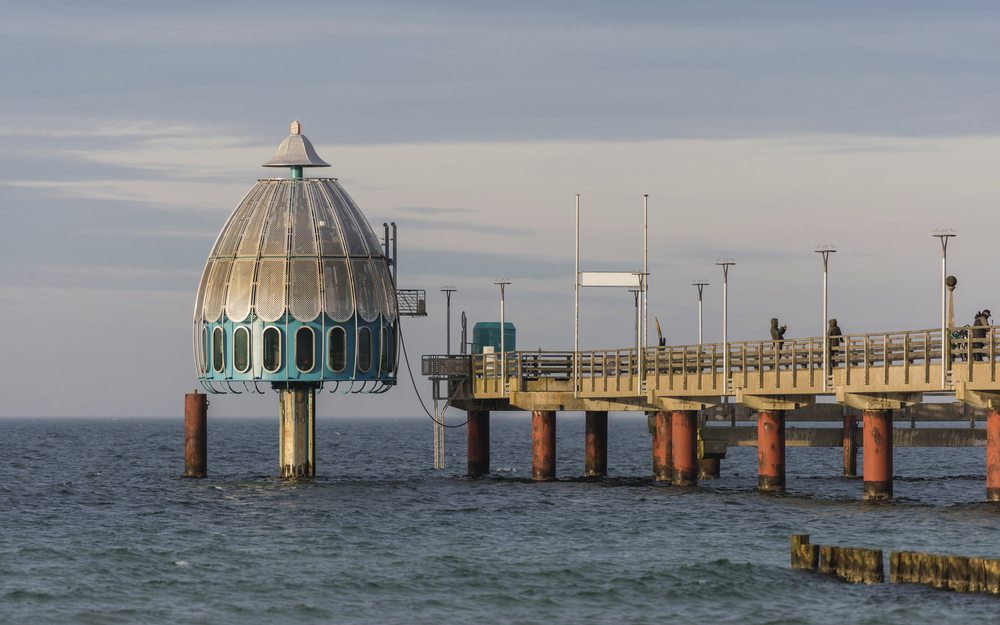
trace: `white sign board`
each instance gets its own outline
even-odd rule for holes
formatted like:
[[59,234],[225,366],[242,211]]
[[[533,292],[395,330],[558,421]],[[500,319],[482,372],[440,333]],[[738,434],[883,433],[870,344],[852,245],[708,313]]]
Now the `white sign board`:
[[640,275],[632,272],[580,272],[580,286],[589,287],[623,287],[640,288]]

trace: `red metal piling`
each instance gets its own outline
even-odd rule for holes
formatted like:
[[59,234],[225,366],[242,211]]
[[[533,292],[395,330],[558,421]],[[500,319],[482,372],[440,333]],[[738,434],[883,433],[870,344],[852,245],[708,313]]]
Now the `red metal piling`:
[[556,473],[556,411],[533,411],[532,416],[532,479],[542,481],[555,479]]
[[196,388],[193,393],[185,395],[185,477],[196,478],[202,478],[207,476],[207,395],[198,393]]
[[671,413],[664,411],[658,411],[655,416],[655,425],[653,439],[653,476],[656,481],[670,482],[672,475],[672,466],[671,462],[672,450],[672,426]]
[[758,489],[764,491],[785,491],[785,474],[785,410],[760,410],[758,416]]
[[467,438],[467,475],[472,478],[490,474],[490,412],[486,410],[468,411]]
[[987,501],[1000,501],[1000,411],[994,408],[988,408],[987,417]]
[[671,442],[671,462],[672,466],[671,479],[673,485],[684,487],[697,486],[699,466],[698,457],[697,432],[697,411],[691,410],[679,410],[672,413]]
[[607,447],[608,411],[586,411],[585,418],[586,422],[585,427],[585,476],[607,476]]
[[882,500],[891,499],[893,495],[893,473],[892,450],[893,439],[892,410],[884,409],[864,410],[864,459],[863,463],[864,481],[864,500]]

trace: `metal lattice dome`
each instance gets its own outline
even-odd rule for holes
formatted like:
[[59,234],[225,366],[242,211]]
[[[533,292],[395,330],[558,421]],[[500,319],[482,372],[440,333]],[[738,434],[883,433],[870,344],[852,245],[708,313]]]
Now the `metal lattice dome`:
[[[365,390],[381,390],[394,383],[396,296],[387,255],[361,211],[335,178],[301,178],[302,167],[327,167],[294,122],[292,132],[266,167],[291,167],[290,179],[260,179],[230,216],[211,251],[201,279],[194,311],[195,362],[199,378],[209,391],[232,390],[231,382],[303,382],[319,384],[325,381],[380,382]],[[221,390],[212,383],[225,383]]]

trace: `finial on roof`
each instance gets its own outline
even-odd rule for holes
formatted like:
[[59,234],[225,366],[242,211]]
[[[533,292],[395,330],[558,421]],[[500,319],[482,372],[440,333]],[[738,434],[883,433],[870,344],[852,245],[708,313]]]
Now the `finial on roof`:
[[274,157],[262,166],[267,167],[331,167],[319,157],[311,143],[301,132],[301,125],[297,120],[291,124],[291,134],[283,141]]

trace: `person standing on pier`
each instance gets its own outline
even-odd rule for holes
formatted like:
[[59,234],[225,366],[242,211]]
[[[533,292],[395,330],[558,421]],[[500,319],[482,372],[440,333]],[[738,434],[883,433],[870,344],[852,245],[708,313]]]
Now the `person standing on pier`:
[[[972,338],[982,339],[986,337],[987,331],[985,328],[989,326],[989,318],[991,314],[987,308],[975,315],[974,328],[978,328],[972,330]],[[973,358],[976,361],[982,361],[985,357],[980,351],[984,346],[984,342],[974,342],[972,346],[974,351]]]
[[842,333],[837,322],[836,318],[831,318],[829,322],[827,356],[828,370],[834,368],[836,365],[834,361],[834,348],[842,343],[842,338],[841,340]]
[[787,325],[778,326],[778,318],[771,318],[771,328],[770,330],[772,339],[775,341],[775,358],[776,368],[780,368],[780,352],[783,346],[783,342],[784,334],[787,329]]

